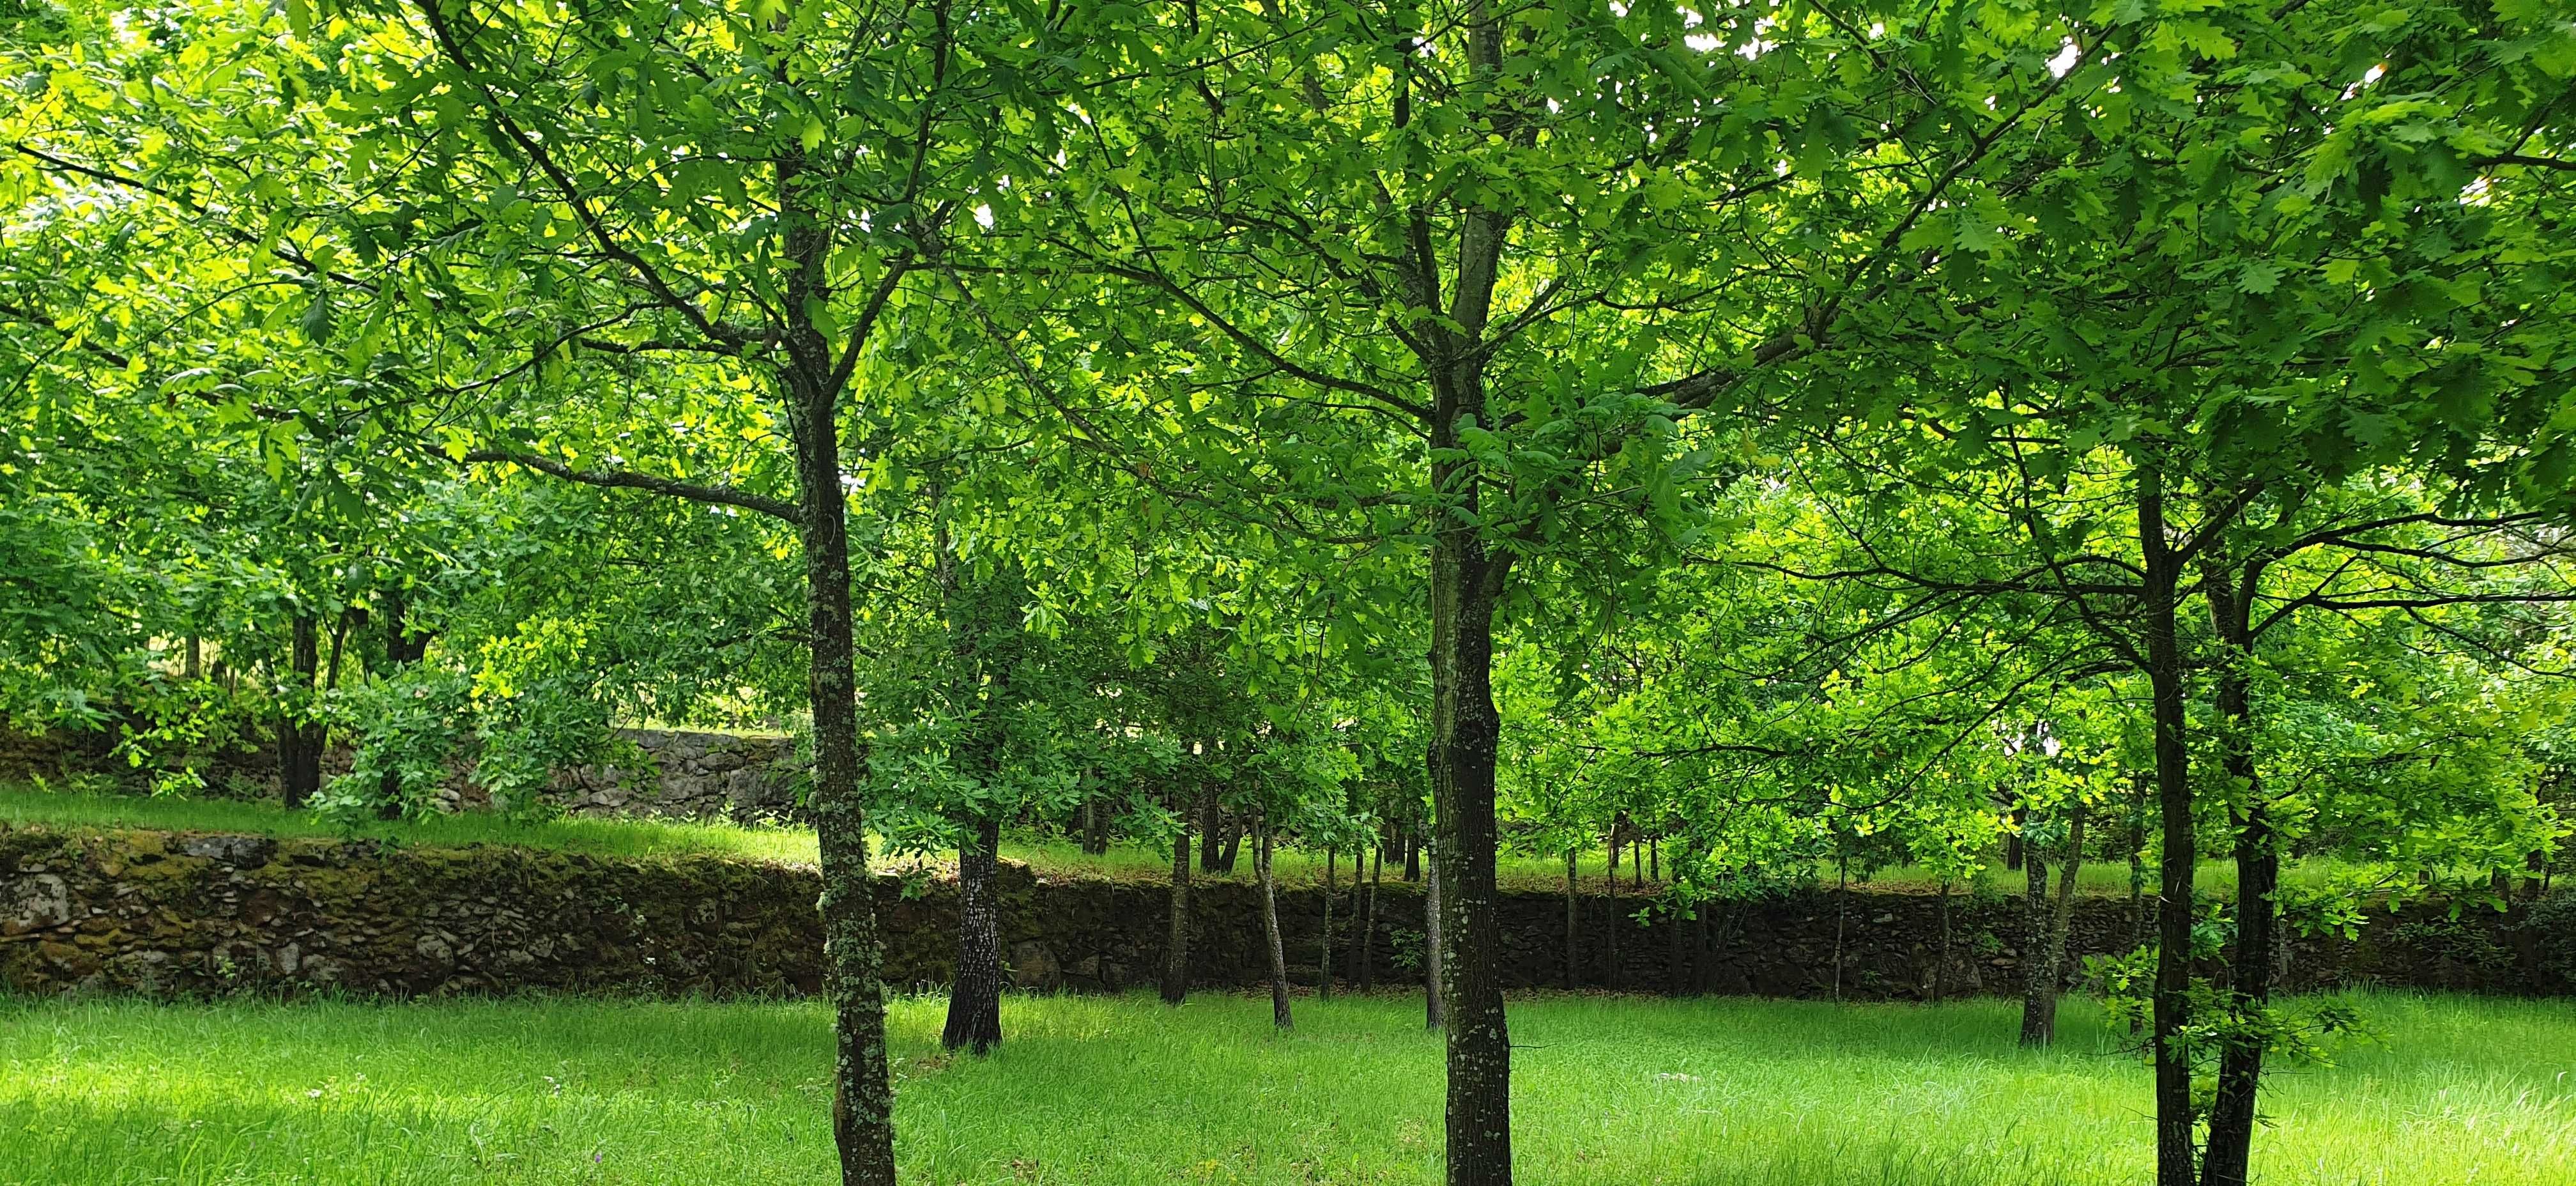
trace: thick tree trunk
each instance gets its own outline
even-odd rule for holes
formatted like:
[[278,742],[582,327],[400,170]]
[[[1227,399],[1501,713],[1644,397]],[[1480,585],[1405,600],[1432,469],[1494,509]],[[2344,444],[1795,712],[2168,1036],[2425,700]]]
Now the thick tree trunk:
[[289,694],[281,708],[279,735],[280,786],[285,806],[290,810],[303,809],[320,789],[322,727],[311,718],[318,708],[310,702],[319,678],[320,648],[318,624],[311,615],[298,613],[291,621]]
[[2195,1186],[2197,1174],[2190,1058],[2182,1043],[2192,1020],[2190,973],[2196,844],[2187,747],[2186,676],[2176,623],[2180,571],[2168,537],[2161,480],[2152,468],[2141,468],[2138,475],[2138,529],[2146,569],[2140,605],[2150,689],[2156,783],[2162,816],[2163,844],[2157,914],[2159,937],[2151,1025],[2155,1080],[2157,1186]]
[[2224,996],[2230,1024],[2222,1030],[2216,1090],[2211,1104],[2202,1173],[2202,1186],[2246,1186],[2250,1170],[2250,1141],[2257,1122],[2257,1098],[2265,1053],[2265,1019],[2273,986],[2278,906],[2279,857],[2253,747],[2251,604],[2261,575],[2261,563],[2249,559],[2241,572],[2213,564],[2207,584],[2214,628],[2222,649],[2215,693],[2220,764],[2233,795],[2231,809],[2236,832],[2234,856],[2237,869],[2236,936],[2228,951],[2229,990]]
[[1190,896],[1191,889],[1190,834],[1185,825],[1176,833],[1172,868],[1169,923],[1166,958],[1160,985],[1162,1001],[1176,1005],[1185,1001],[1189,979],[1189,944],[1191,925]]
[[1276,1029],[1293,1029],[1287,968],[1278,914],[1273,869],[1273,836],[1266,816],[1259,821],[1255,856],[1257,877],[1260,885],[1263,923],[1269,963],[1271,992]]
[[1577,848],[1569,845],[1565,855],[1566,866],[1565,895],[1566,914],[1564,987],[1570,990],[1580,987],[1579,935],[1580,931]]
[[803,510],[800,524],[807,579],[809,690],[814,746],[812,795],[820,861],[827,987],[835,1018],[834,1131],[844,1186],[893,1186],[895,1174],[880,953],[867,848],[867,825],[860,795],[861,773],[845,498],[838,452],[835,399],[829,390],[810,383],[791,383],[790,417]]
[[1494,614],[1510,558],[1490,556],[1472,530],[1449,530],[1436,538],[1431,559],[1432,706],[1429,762],[1437,822],[1434,858],[1442,937],[1441,988],[1448,1035],[1446,1137],[1448,1186],[1503,1186],[1511,1181],[1510,1048],[1499,974],[1502,958],[1496,896],[1496,766],[1500,724],[1491,689]]
[[1220,868],[1221,847],[1224,830],[1224,813],[1215,788],[1211,785],[1202,792],[1199,805],[1199,829],[1200,835],[1199,870],[1203,872],[1217,872]]
[[975,821],[973,834],[959,852],[959,933],[957,962],[942,1043],[947,1050],[967,1049],[981,1056],[1003,1040],[998,1011],[1004,983],[994,882],[997,864],[1000,824],[997,816]]

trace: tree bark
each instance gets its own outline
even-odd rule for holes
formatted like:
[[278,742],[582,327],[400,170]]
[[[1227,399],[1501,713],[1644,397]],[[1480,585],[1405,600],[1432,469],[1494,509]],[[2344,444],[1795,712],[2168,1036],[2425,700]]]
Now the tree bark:
[[298,613],[291,621],[289,694],[281,708],[279,736],[280,784],[284,805],[291,810],[304,809],[320,788],[321,726],[311,718],[318,708],[310,702],[319,678],[320,646],[317,620],[308,613]]
[[2196,1156],[2189,1053],[2182,1045],[2191,1022],[2190,975],[2196,843],[2187,749],[2186,678],[2176,622],[2180,571],[2168,537],[2161,477],[2151,466],[2141,466],[2137,476],[2138,531],[2145,571],[2140,608],[2151,697],[2155,775],[2164,832],[2157,914],[2159,936],[2151,1025],[2155,1080],[2157,1186],[2196,1186]]
[[1171,883],[1169,926],[1166,958],[1160,987],[1162,1001],[1176,1006],[1185,1000],[1189,979],[1189,944],[1191,925],[1190,900],[1191,885],[1190,852],[1190,835],[1185,823],[1175,836]]
[[2251,694],[2252,606],[2263,570],[2260,560],[2246,559],[2241,567],[2213,564],[2205,583],[2222,660],[2216,671],[2219,764],[2231,790],[2231,813],[2237,834],[2233,853],[2238,875],[2235,937],[2228,951],[2227,1024],[2221,1028],[2219,1071],[2210,1111],[2202,1174],[2202,1186],[2245,1186],[2250,1172],[2250,1141],[2258,1119],[2257,1098],[2266,1048],[2265,1025],[2274,978],[2279,858],[2254,751],[2255,720]]
[[1200,836],[1199,871],[1216,873],[1220,868],[1221,845],[1224,828],[1223,813],[1216,788],[1212,785],[1202,791],[1199,807],[1199,826]]
[[1338,853],[1336,849],[1327,845],[1327,866],[1322,904],[1323,913],[1320,946],[1318,1000],[1329,1001],[1332,997],[1334,978],[1334,936],[1332,923],[1334,897],[1337,887],[1336,865]]
[[958,956],[942,1042],[947,1050],[966,1049],[981,1056],[1003,1040],[998,1011],[1003,985],[997,906],[994,891],[1000,828],[998,816],[975,821],[973,834],[959,850],[959,888],[960,892]]
[[[1432,855],[1441,927],[1441,995],[1448,1036],[1446,1135],[1448,1186],[1503,1186],[1511,1181],[1510,1048],[1499,974],[1502,957],[1496,902],[1496,765],[1500,726],[1491,686],[1494,616],[1510,557],[1489,555],[1473,529],[1452,529],[1435,537],[1431,565],[1432,705],[1430,763],[1437,828]],[[1456,446],[1454,420],[1434,430],[1434,449]],[[1473,487],[1471,474],[1435,473],[1435,485],[1446,490],[1458,481]]]
[[2023,1047],[2044,1047],[2053,1043],[2057,998],[2057,965],[2062,956],[2062,937],[2054,934],[2055,913],[2049,891],[2048,863],[2044,849],[2025,840],[2021,846],[2026,884],[2025,921],[2022,962],[2024,996],[2019,1041]]
[[1570,990],[1580,987],[1579,937],[1580,929],[1578,885],[1578,863],[1576,846],[1568,845],[1565,856],[1566,865],[1565,898],[1566,914],[1564,987]]
[[1424,995],[1426,1028],[1434,1031],[1444,1029],[1443,971],[1444,949],[1442,939],[1445,921],[1441,907],[1441,876],[1436,860],[1437,844],[1436,837],[1432,844],[1435,860],[1428,868],[1424,899]]
[[1360,990],[1365,993],[1373,989],[1373,956],[1378,930],[1377,918],[1379,895],[1385,851],[1383,845],[1372,846],[1368,885],[1366,891],[1362,932],[1357,942],[1358,982]]
[[1229,816],[1226,822],[1226,837],[1220,853],[1217,868],[1219,872],[1230,874],[1235,870],[1246,828],[1245,820]]
[[1257,823],[1258,832],[1255,856],[1257,877],[1260,885],[1263,923],[1270,970],[1270,983],[1275,1027],[1285,1031],[1293,1028],[1288,978],[1283,939],[1279,923],[1273,874],[1273,836],[1266,814]]
[[[802,503],[800,522],[808,591],[809,697],[814,737],[813,803],[823,886],[820,907],[824,926],[827,987],[835,1018],[834,1132],[845,1186],[893,1186],[895,1173],[879,940],[868,863],[856,695],[845,496],[838,457],[836,398],[830,388],[797,377],[825,372],[806,365],[789,372],[789,410]],[[799,351],[816,364],[829,355],[809,341]],[[791,240],[816,233],[809,228],[789,231]]]

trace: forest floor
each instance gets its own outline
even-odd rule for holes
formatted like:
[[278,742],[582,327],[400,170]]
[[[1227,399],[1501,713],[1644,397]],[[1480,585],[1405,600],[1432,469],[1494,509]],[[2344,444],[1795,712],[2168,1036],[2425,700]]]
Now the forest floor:
[[[29,1186],[647,1183],[804,1184],[829,1180],[827,1011],[816,1003],[663,1003],[524,998],[411,1004],[0,1000],[0,1183]],[[2059,1047],[2035,1053],[2014,1048],[2015,1006],[1992,1000],[1926,1006],[1537,996],[1514,1001],[1516,1160],[1521,1180],[1553,1186],[2130,1186],[2149,1178],[2149,1074],[2091,1003],[2069,1000]],[[1007,997],[1005,1046],[992,1058],[946,1057],[934,1045],[944,1002],[914,997],[891,1004],[900,1156],[909,1183],[1437,1183],[1440,1163],[1440,1041],[1422,1030],[1418,996],[1298,1000],[1295,1032],[1273,1032],[1266,998],[1205,994],[1174,1010],[1146,997]],[[2337,1040],[2331,1063],[2291,1066],[2268,1085],[2255,1161],[2266,1186],[2569,1186],[2576,1168],[2576,1017],[2561,1003],[2371,994],[2347,999],[2377,1026],[2377,1038]]]
[[[594,817],[522,820],[483,812],[394,821],[337,822],[263,802],[64,791],[58,788],[0,783],[0,826],[27,824],[357,838],[436,847],[503,844],[621,856],[716,856],[810,865],[816,861],[815,838],[804,828]],[[1005,839],[1003,858],[1027,863],[1040,875],[1162,882],[1169,877],[1169,850],[1121,841],[1104,854],[1090,854],[1062,836],[1016,836]],[[1564,886],[1563,858],[1508,852],[1498,857],[1497,882],[1506,891],[1562,893]],[[1919,868],[1898,865],[1853,878],[1853,887],[1915,894],[1937,892],[1939,878]],[[1275,872],[1284,886],[1323,884],[1327,862],[1322,854],[1285,845],[1275,854]],[[2130,892],[2126,863],[2095,861],[2083,865],[2077,882],[2081,893],[2118,896]],[[2233,893],[2233,862],[2205,859],[2196,873],[2197,893],[2207,896]],[[2023,893],[2022,874],[2003,870],[1998,861],[1980,873],[1978,889],[2009,896]],[[1602,851],[1585,854],[1578,884],[1585,893],[1601,893],[1606,882]],[[1618,893],[1652,894],[1662,883],[1631,869],[1623,854]],[[882,859],[885,868],[954,868],[951,856],[898,855]],[[2295,884],[2324,878],[2335,868],[2325,861],[2291,862],[2284,877]],[[1198,877],[1250,882],[1253,862],[1247,849],[1231,873],[1198,873]],[[1335,860],[1334,883],[1346,886],[1353,872],[1347,853]],[[1816,885],[1835,885],[1830,866],[1819,866]],[[2150,863],[2143,891],[2152,895],[2156,880]],[[1397,881],[1401,870],[1389,866],[1381,876]]]

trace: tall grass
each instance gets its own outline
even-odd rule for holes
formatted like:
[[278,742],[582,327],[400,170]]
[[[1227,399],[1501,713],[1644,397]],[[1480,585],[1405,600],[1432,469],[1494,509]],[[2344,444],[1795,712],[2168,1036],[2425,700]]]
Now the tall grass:
[[[827,1012],[812,1003],[667,1003],[524,999],[499,1002],[156,1005],[129,1001],[0,1002],[0,1182],[33,1186],[250,1183],[807,1183],[829,1180]],[[1518,1176],[1542,1186],[2127,1186],[2145,1179],[2150,1133],[2147,1072],[2089,1006],[2070,1002],[2063,1045],[2037,1054],[2015,1050],[2012,1007],[1993,1000],[1926,1007],[1541,996],[1513,1003]],[[891,1007],[901,1161],[908,1181],[926,1183],[1434,1183],[1440,1170],[1440,1047],[1411,996],[1298,1001],[1298,1030],[1274,1034],[1265,1001],[1218,995],[1172,1010],[1145,998],[1013,998],[1005,1002],[1006,1045],[990,1060],[939,1055],[940,1000],[900,999]],[[2294,1067],[2272,1084],[2256,1158],[2268,1186],[2565,1186],[2576,1181],[2576,1019],[2562,1005],[2376,995],[2358,1001],[2386,1037],[2343,1047],[2333,1065]]]

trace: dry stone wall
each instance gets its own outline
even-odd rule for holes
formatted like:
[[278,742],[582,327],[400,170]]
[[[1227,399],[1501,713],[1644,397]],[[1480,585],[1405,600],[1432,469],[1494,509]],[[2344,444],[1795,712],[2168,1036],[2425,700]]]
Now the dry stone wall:
[[[744,735],[682,730],[620,729],[617,738],[631,744],[641,760],[557,770],[551,798],[571,814],[688,819],[726,819],[742,823],[807,821],[798,793],[806,772],[793,739],[782,735]],[[131,783],[141,774],[113,754],[115,734],[106,732],[32,734],[0,733],[0,781],[65,781],[84,775]],[[274,749],[254,745],[181,755],[217,793],[275,795],[277,776]],[[441,788],[440,801],[449,811],[488,808],[491,797],[475,783],[471,762],[458,762]],[[345,746],[336,746],[323,757],[326,778],[347,772],[351,755]]]
[[[172,994],[332,990],[405,997],[543,990],[707,995],[806,994],[820,989],[819,877],[814,869],[712,857],[633,859],[496,847],[433,849],[341,840],[0,827],[0,989],[30,993],[108,991]],[[1925,895],[1810,895],[1707,912],[1706,921],[1637,925],[1634,899],[1584,901],[1579,982],[1585,987],[1820,997],[1834,992],[1839,911],[1841,992],[1857,999],[1915,999],[1942,993],[2009,992],[2019,983],[2010,903],[1953,900],[1950,962],[1940,961],[1939,901]],[[2373,924],[2360,942],[2303,945],[2289,963],[2302,986],[2373,983],[2520,993],[2569,991],[2576,968],[2576,904],[2562,897],[2506,913],[2449,918],[2425,909]],[[1017,984],[1031,990],[1115,991],[1149,983],[1160,966],[1167,892],[1154,882],[1041,878],[1007,863],[999,876],[1005,952]],[[876,885],[890,984],[938,988],[952,971],[956,891],[948,880],[881,876]],[[1208,987],[1254,986],[1267,976],[1255,889],[1223,881],[1198,887],[1193,946],[1194,978]],[[1506,893],[1502,905],[1508,987],[1556,986],[1565,978],[1563,898]],[[1418,947],[1422,900],[1415,886],[1384,886],[1369,954],[1381,984],[1412,982],[1399,958]],[[1322,893],[1288,890],[1280,905],[1295,979],[1310,984],[1319,976]],[[2098,952],[2124,944],[2132,926],[2122,901],[2085,900],[2076,916],[2077,949]],[[1337,972],[1356,976],[1354,905],[1347,892],[1335,901]]]

